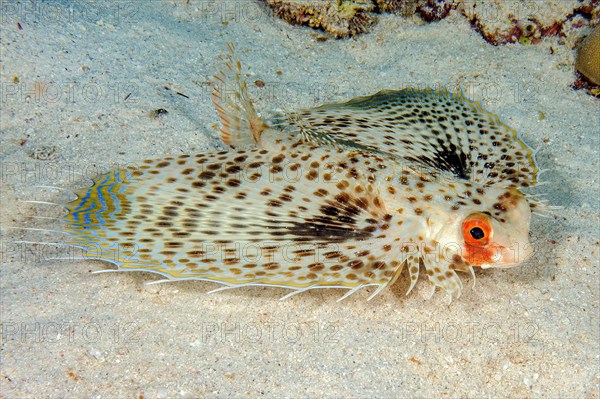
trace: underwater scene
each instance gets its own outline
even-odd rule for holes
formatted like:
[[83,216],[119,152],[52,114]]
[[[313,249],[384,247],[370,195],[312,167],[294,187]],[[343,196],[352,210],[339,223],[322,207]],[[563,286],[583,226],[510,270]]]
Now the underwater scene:
[[0,210],[1,360],[0,398],[399,397],[451,398],[458,397],[596,398],[600,396],[600,231],[600,2],[594,0],[198,0],[99,1],[95,0],[0,0]]

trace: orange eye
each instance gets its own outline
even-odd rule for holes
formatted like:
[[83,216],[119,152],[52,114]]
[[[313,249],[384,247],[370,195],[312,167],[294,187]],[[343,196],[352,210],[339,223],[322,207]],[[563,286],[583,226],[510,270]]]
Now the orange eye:
[[468,215],[462,225],[462,232],[466,245],[485,247],[490,241],[492,233],[492,226],[487,215],[480,213]]

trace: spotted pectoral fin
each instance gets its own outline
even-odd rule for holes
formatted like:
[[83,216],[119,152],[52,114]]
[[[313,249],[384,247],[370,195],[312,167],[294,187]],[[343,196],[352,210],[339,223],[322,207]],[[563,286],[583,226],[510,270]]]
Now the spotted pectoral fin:
[[[382,287],[392,280],[400,268],[393,230],[395,220],[388,213],[376,187],[370,180],[366,164],[372,165],[377,159],[372,156],[299,146],[296,151],[284,154],[258,149],[186,156],[146,162],[139,168],[112,172],[97,180],[92,187],[82,190],[79,201],[69,204],[70,214],[65,218],[75,243],[92,244],[102,254],[114,255],[117,250],[122,259],[107,259],[123,270],[151,271],[173,279],[195,279],[213,281],[231,286],[264,285],[304,289],[320,287],[337,287],[352,288],[370,285]],[[350,156],[357,162],[351,169],[346,164]]]
[[421,263],[425,268],[427,272],[427,276],[429,281],[432,286],[432,295],[436,288],[439,288],[448,295],[449,301],[459,298],[462,292],[463,284],[456,271],[466,272],[469,271],[473,274],[472,268],[463,261],[459,256],[453,255],[449,252],[445,253],[429,252],[422,258]]
[[221,137],[224,142],[235,148],[242,148],[255,146],[259,142],[262,132],[268,127],[256,112],[248,93],[247,84],[242,71],[241,63],[236,57],[233,45],[229,42],[228,53],[221,58],[223,66],[214,74],[212,100],[217,110],[221,123]]
[[452,174],[459,178],[485,184],[509,182],[525,187],[537,184],[538,168],[531,148],[522,141],[515,130],[502,123],[497,116],[482,109],[479,103],[467,99],[461,94],[453,94],[446,90],[418,89],[409,88],[397,91],[384,90],[370,96],[358,97],[346,102],[326,104],[316,108],[290,113],[277,119],[277,127],[289,126],[287,129],[301,134],[309,142],[321,144],[337,144],[375,152],[382,155],[401,158],[423,166]]

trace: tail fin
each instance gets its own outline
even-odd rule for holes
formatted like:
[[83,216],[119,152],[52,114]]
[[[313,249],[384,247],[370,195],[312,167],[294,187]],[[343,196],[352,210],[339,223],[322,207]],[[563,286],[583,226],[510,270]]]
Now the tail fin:
[[235,54],[233,43],[228,43],[229,53],[223,57],[219,57],[223,62],[222,68],[218,70],[214,76],[214,89],[212,95],[212,100],[218,112],[222,124],[221,137],[224,142],[233,147],[249,147],[257,144],[263,131],[268,127],[256,112],[248,94],[247,85],[242,73],[241,64]]
[[69,210],[66,204],[70,201],[74,201],[75,193],[66,187],[42,185],[20,187],[18,195],[12,186],[2,192],[3,206],[12,210],[0,218],[0,240],[5,244],[0,251],[4,259],[13,259],[28,263],[41,263],[57,260],[74,260],[91,259],[87,254],[93,252],[78,241],[74,242],[73,234],[69,232],[64,220]]

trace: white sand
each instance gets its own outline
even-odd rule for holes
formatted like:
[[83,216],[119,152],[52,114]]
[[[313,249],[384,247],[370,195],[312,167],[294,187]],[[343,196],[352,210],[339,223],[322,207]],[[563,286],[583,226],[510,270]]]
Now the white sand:
[[[516,269],[479,271],[476,289],[467,275],[462,298],[448,306],[442,293],[427,301],[428,285],[423,278],[412,295],[405,297],[406,281],[401,281],[368,303],[369,289],[360,292],[338,304],[339,291],[315,291],[278,301],[287,291],[278,289],[243,289],[208,295],[214,284],[189,282],[147,286],[143,283],[156,278],[146,274],[89,274],[108,267],[98,262],[48,262],[37,251],[21,252],[4,236],[2,243],[2,372],[0,390],[1,397],[259,397],[560,397],[597,398],[599,394],[599,203],[599,155],[600,117],[598,100],[571,89],[573,52],[550,39],[537,46],[512,45],[496,48],[487,44],[460,18],[423,26],[385,15],[371,33],[351,40],[316,42],[311,29],[293,27],[258,12],[264,9],[251,2],[204,2],[185,7],[182,1],[123,2],[117,5],[53,2],[2,2],[1,55],[2,223],[5,228],[29,216],[13,199],[27,197],[27,187],[43,182],[61,184],[73,182],[64,170],[88,171],[154,157],[224,148],[215,137],[216,118],[207,83],[227,40],[235,43],[243,63],[266,87],[250,86],[259,109],[307,107],[409,85],[429,86],[461,83],[468,96],[481,102],[519,132],[532,147],[541,149],[539,157],[548,184],[536,190],[563,209],[552,218],[535,218],[530,235],[538,251],[529,263]],[[56,146],[55,161],[32,160],[30,153],[45,146]],[[148,117],[151,109],[165,108],[170,112],[159,120]]]

